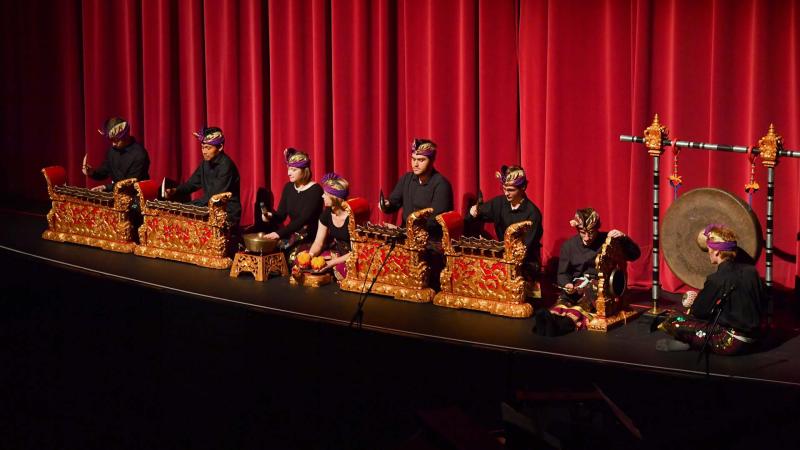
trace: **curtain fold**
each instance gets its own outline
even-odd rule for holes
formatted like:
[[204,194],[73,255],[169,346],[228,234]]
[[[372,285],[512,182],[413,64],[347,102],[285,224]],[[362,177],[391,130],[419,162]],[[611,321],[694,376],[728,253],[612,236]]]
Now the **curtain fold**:
[[[753,146],[773,122],[788,148],[800,149],[800,1],[589,0],[578,2],[539,0],[247,0],[116,1],[87,0],[27,1],[0,5],[1,47],[7,62],[1,74],[3,150],[7,158],[0,180],[4,197],[43,199],[47,196],[39,170],[46,165],[65,165],[71,185],[95,185],[79,172],[84,152],[94,166],[100,164],[109,144],[95,131],[109,115],[124,116],[150,153],[152,178],[187,178],[201,161],[199,145],[191,133],[203,125],[220,126],[226,134],[225,150],[236,162],[242,177],[243,224],[257,222],[257,203],[278,195],[287,179],[282,150],[291,146],[310,153],[315,180],[332,170],[351,181],[351,192],[376,204],[378,190],[390,191],[401,174],[409,170],[409,143],[415,136],[433,139],[440,146],[435,166],[453,183],[456,209],[464,214],[480,188],[487,199],[502,193],[493,175],[501,165],[521,164],[529,174],[528,196],[542,209],[544,220],[543,257],[552,267],[562,242],[574,232],[567,224],[575,209],[592,205],[601,213],[604,229],[620,228],[641,245],[644,256],[630,266],[630,282],[644,287],[650,283],[652,161],[642,146],[619,143],[619,134],[641,134],[657,112],[675,139]],[[778,285],[793,286],[798,269],[798,230],[800,226],[800,167],[795,159],[783,158],[776,170],[775,252],[774,279]],[[697,187],[718,186],[746,199],[744,189],[750,170],[746,156],[687,149],[679,153],[678,170],[684,181],[677,195]],[[660,159],[662,215],[675,199],[669,180],[674,154],[668,149]],[[753,197],[753,209],[764,226],[767,172],[759,163],[755,175],[762,188]],[[684,289],[662,260],[662,285],[669,290]],[[373,209],[372,221],[397,221]]]

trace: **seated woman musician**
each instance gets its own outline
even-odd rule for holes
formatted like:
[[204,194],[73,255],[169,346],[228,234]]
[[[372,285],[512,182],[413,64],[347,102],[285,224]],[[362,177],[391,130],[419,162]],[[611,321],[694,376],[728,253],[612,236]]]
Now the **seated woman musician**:
[[309,252],[311,256],[323,256],[326,260],[326,266],[318,271],[332,270],[337,279],[342,280],[346,275],[346,263],[351,251],[349,231],[348,227],[350,218],[342,204],[347,198],[349,194],[349,185],[348,181],[335,173],[328,173],[321,179],[321,185],[324,192],[322,196],[325,208],[320,216],[315,239]]
[[[309,155],[293,148],[287,148],[284,152],[285,161],[287,166],[287,175],[289,180],[284,186],[278,208],[275,212],[262,211],[262,220],[277,228],[266,236],[269,239],[281,240],[280,248],[294,256],[300,246],[308,247],[313,237],[317,232],[318,221],[323,205],[323,189],[312,180],[311,163]],[[290,223],[282,225],[288,216]]]
[[[683,306],[690,309],[686,314],[672,314],[657,318],[654,325],[673,337],[657,340],[656,349],[663,351],[677,351],[702,348],[704,343],[708,340],[708,350],[716,354],[729,355],[739,354],[751,349],[759,337],[765,308],[764,303],[766,298],[761,280],[754,266],[736,261],[738,246],[735,232],[723,225],[711,224],[699,236],[698,241],[707,248],[710,262],[717,270],[708,276],[701,291],[689,291],[684,297]],[[718,326],[710,327],[716,317]]]
[[524,266],[526,278],[531,277],[538,272],[540,265],[540,255],[542,230],[542,215],[540,209],[525,195],[528,182],[524,170],[518,166],[502,166],[496,176],[500,183],[504,193],[493,198],[487,202],[471,206],[467,220],[476,220],[491,221],[494,225],[498,241],[504,240],[506,230],[512,224],[524,221],[532,221],[532,227],[524,239],[527,250]]

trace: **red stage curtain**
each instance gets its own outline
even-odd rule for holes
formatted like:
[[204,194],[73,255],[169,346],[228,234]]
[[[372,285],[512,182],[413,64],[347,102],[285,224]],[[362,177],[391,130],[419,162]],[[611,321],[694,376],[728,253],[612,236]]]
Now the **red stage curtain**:
[[[171,1],[31,0],[0,5],[4,67],[2,74],[2,132],[5,158],[0,180],[4,196],[45,198],[40,168],[53,163],[66,166],[71,184],[85,185],[79,165],[85,151],[94,165],[100,164],[108,144],[95,131],[106,117],[116,114],[130,119],[133,132],[151,152],[151,176],[185,179],[202,159],[192,133],[204,124],[220,126],[226,132],[226,149],[241,170],[244,223],[252,222],[259,188],[278,193],[286,180],[282,149],[292,146],[311,153],[315,178],[334,170],[352,181],[352,193],[376,201],[378,189],[389,191],[408,166],[408,144],[413,137],[428,137],[439,143],[438,169],[453,182],[457,211],[464,212],[480,188],[487,198],[501,193],[493,173],[503,164],[523,164],[530,176],[529,196],[544,211],[544,258],[557,259],[559,244],[573,233],[567,223],[577,207],[593,206],[600,211],[605,228],[621,228],[641,244],[644,256],[631,266],[631,280],[638,285],[650,284],[651,160],[642,147],[618,142],[619,134],[640,134],[658,112],[674,138],[753,146],[773,121],[789,148],[800,149],[800,23],[800,1],[589,0],[578,2],[535,0],[268,0],[193,0]],[[777,168],[775,282],[788,286],[794,285],[800,212],[798,162],[785,157]],[[701,186],[717,186],[743,196],[749,170],[745,156],[684,149],[678,162],[684,184],[679,193]],[[668,182],[672,153],[662,156],[662,212],[672,203],[673,193]],[[767,172],[759,165],[756,179],[762,186],[752,203],[764,224]],[[662,281],[670,291],[683,288],[664,266]],[[372,220],[397,220],[374,212]]]

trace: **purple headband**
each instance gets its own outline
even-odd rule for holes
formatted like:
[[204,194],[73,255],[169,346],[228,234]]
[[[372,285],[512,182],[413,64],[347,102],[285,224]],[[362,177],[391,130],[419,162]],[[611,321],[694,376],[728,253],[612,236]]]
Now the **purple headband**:
[[[114,117],[107,120],[103,125],[102,129],[98,129],[98,132],[105,137],[111,140],[120,140],[124,139],[128,136],[130,128],[129,123],[123,119]],[[111,122],[116,119],[117,121],[116,125],[109,126]]]
[[704,229],[703,234],[707,237],[706,243],[707,247],[714,250],[721,251],[733,251],[737,249],[738,245],[737,241],[714,241],[710,240],[710,233],[712,229],[717,228],[722,228],[725,226],[721,224],[710,224]]
[[284,150],[284,155],[287,166],[295,168],[306,168],[310,166],[310,160],[308,155],[293,148],[289,147]]
[[203,144],[206,144],[215,146],[219,146],[224,144],[225,139],[223,133],[219,131],[208,132],[208,128],[203,128],[199,131],[192,134]]
[[337,174],[332,172],[324,175],[321,180],[322,187],[325,192],[331,195],[341,199],[346,199],[349,193],[348,189],[341,190],[332,186],[327,182],[343,178]]
[[[434,157],[436,152],[436,148],[434,142],[418,139],[414,139],[411,144],[411,154],[413,155],[424,156],[430,158]],[[420,147],[425,147],[424,149],[420,149]]]

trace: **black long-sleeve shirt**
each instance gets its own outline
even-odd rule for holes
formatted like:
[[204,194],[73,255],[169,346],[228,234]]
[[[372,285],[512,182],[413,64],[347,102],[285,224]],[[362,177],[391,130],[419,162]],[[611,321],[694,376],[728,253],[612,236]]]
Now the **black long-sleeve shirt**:
[[148,154],[144,147],[137,142],[133,140],[128,146],[118,149],[113,147],[109,148],[107,155],[101,166],[95,169],[89,176],[93,179],[98,180],[102,180],[111,177],[111,183],[105,185],[105,191],[112,191],[114,183],[131,178],[135,178],[140,181],[149,179],[149,168],[150,162]]
[[[597,276],[595,261],[596,256],[606,239],[608,234],[607,232],[600,232],[593,242],[588,246],[583,245],[580,235],[576,235],[567,240],[561,247],[557,277],[558,284],[562,286],[572,282],[574,278],[580,277],[584,275],[588,275]],[[625,256],[628,261],[637,260],[641,253],[638,245],[631,239],[627,236],[622,236],[622,248]]]
[[691,309],[691,315],[703,320],[713,320],[712,313],[715,302],[722,297],[725,293],[729,293],[728,297],[723,301],[719,324],[751,335],[756,334],[759,329],[764,309],[765,296],[762,283],[756,269],[751,265],[737,263],[729,259],[719,264],[716,271],[708,276]]
[[293,233],[299,231],[304,225],[308,226],[308,237],[313,240],[315,238],[318,225],[318,221],[323,208],[323,191],[320,185],[316,183],[306,189],[299,192],[295,188],[293,182],[288,182],[284,187],[281,195],[281,199],[277,209],[273,214],[272,219],[278,223],[282,223],[288,215],[290,222],[285,226],[275,231],[282,238],[287,238]]
[[438,214],[453,210],[453,197],[452,188],[448,180],[435,169],[426,183],[420,183],[419,177],[411,172],[405,173],[398,182],[388,199],[389,205],[383,208],[385,212],[390,213],[402,208],[402,226],[405,226],[408,216],[415,211],[427,208],[433,208],[433,214],[429,219],[426,227],[433,236],[441,236],[441,230],[435,218]]
[[526,197],[522,201],[517,209],[511,209],[511,203],[502,195],[493,198],[489,201],[482,204],[478,207],[478,220],[488,220],[493,222],[498,240],[504,240],[506,229],[512,224],[524,221],[532,221],[532,230],[525,235],[524,242],[527,248],[526,259],[540,262],[541,239],[543,231],[542,224],[542,214],[538,207]]
[[191,203],[202,206],[207,206],[211,196],[221,193],[229,192],[233,195],[228,202],[227,207],[228,219],[232,225],[238,225],[241,215],[240,190],[240,178],[238,170],[231,158],[225,152],[221,152],[209,161],[203,161],[188,180],[176,188],[176,194],[187,195],[200,189],[203,189],[203,196]]

